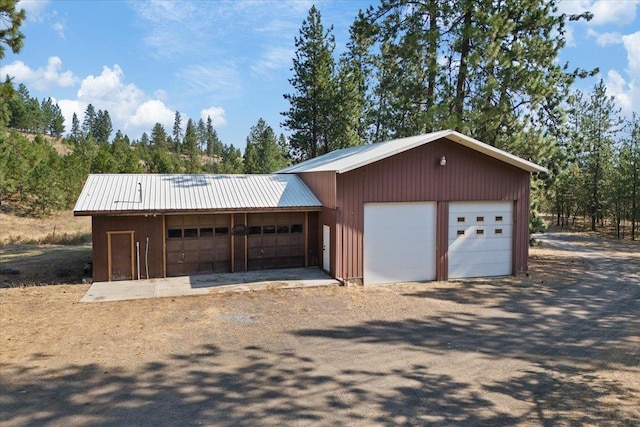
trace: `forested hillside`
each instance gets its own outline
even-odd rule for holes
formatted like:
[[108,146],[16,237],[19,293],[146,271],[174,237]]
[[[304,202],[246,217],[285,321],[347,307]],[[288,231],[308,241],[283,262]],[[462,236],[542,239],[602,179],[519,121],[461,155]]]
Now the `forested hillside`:
[[[0,112],[0,198],[36,216],[72,206],[88,173],[264,173],[341,148],[451,128],[549,168],[551,173],[533,177],[532,230],[539,225],[535,212],[543,210],[554,215],[559,225],[587,217],[591,231],[612,224],[618,234],[636,238],[640,207],[640,117],[637,113],[623,115],[601,80],[586,92],[574,89],[578,80],[595,76],[599,70],[574,69],[558,61],[558,54],[565,45],[566,22],[591,19],[592,14],[570,15],[558,13],[556,0],[480,2],[465,0],[455,3],[444,1],[382,0],[378,6],[362,11],[352,24],[345,51],[337,56],[332,27],[323,25],[320,10],[312,6],[295,39],[296,52],[292,61],[291,92],[283,95],[291,107],[282,113],[287,138],[260,119],[249,131],[243,156],[237,146],[220,141],[210,119],[186,120],[176,111],[172,130],[159,123],[134,141],[120,131],[113,132],[109,112],[89,104],[81,118],[74,115],[71,123],[65,123],[59,107],[50,99],[32,99],[26,86],[6,80],[2,85]],[[45,134],[59,139],[66,150],[55,150]]]
[[[184,126],[180,113],[176,111],[174,126],[170,133],[158,122],[149,133],[144,133],[139,140],[133,140],[118,130],[114,136],[109,111],[97,110],[90,103],[81,120],[74,114],[70,128],[67,130],[59,107],[49,99],[41,101],[30,97],[28,89],[22,84],[15,90],[8,79],[3,86],[3,120],[0,124],[0,199],[4,205],[10,204],[21,213],[31,215],[45,215],[54,210],[72,208],[88,173],[269,173],[288,165],[288,150],[285,135],[278,136],[261,118],[251,130],[246,142],[245,161],[240,150],[232,144],[224,144],[219,139],[210,119],[195,122],[189,118]],[[59,141],[56,150],[54,141]]]

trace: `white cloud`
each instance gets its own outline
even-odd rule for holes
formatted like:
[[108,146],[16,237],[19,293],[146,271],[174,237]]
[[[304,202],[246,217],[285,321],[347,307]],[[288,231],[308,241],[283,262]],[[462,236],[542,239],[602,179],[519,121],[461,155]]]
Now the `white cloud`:
[[162,89],[157,89],[159,90],[154,91],[154,96],[158,99],[163,101],[167,99],[167,95],[166,91]]
[[596,38],[596,43],[600,46],[605,47],[611,45],[622,44],[622,36],[620,33],[614,32],[599,33],[591,28],[587,29],[587,35],[590,37]]
[[72,118],[74,113],[76,114],[81,124],[83,119],[84,112],[88,104],[81,101],[75,100],[64,99],[56,101],[60,108],[65,120],[65,128],[67,132],[71,131],[72,122]]
[[615,70],[610,70],[607,75],[606,84],[608,93],[615,96],[616,101],[624,114],[628,115],[632,112],[640,112],[640,31],[620,37],[627,52],[627,67],[625,70],[626,78],[619,72]]
[[288,48],[273,46],[266,50],[259,61],[251,67],[253,71],[261,74],[265,74],[275,69],[287,69],[292,66],[292,59],[295,55],[294,51]]
[[211,118],[213,127],[216,128],[226,125],[227,122],[225,116],[225,110],[221,107],[211,107],[204,109],[200,112],[200,117],[206,122],[209,116]]
[[[124,133],[149,131],[154,124],[158,122],[166,126],[173,125],[174,112],[169,109],[161,99],[149,99],[136,85],[124,82],[124,73],[120,66],[116,64],[111,68],[105,66],[99,76],[89,75],[83,80],[77,94],[78,101],[83,105],[93,104],[95,108],[109,111],[115,129],[121,129]],[[133,139],[138,137],[137,133],[132,135]]]
[[598,0],[594,1],[590,0],[572,1],[567,0],[559,2],[559,10],[564,13],[571,14],[579,14],[588,11],[593,12],[593,19],[588,23],[591,25],[603,25],[608,24],[625,25],[631,23],[635,20],[637,6],[640,5],[640,0]]
[[63,40],[66,39],[65,33],[66,25],[64,21],[58,21],[52,24],[52,28]]
[[45,91],[52,86],[69,87],[75,85],[78,79],[71,71],[61,71],[62,66],[62,62],[60,58],[56,56],[52,56],[48,60],[47,66],[35,69],[32,69],[21,61],[16,61],[6,66],[0,68],[0,76],[8,75],[14,77],[17,82],[21,82],[26,84],[30,87],[43,91]]
[[575,41],[574,31],[573,27],[569,26],[564,27],[565,32],[564,36],[565,38],[565,46],[568,47],[576,47],[577,45]]
[[615,101],[625,114],[626,113],[633,111],[633,104],[631,98],[633,91],[633,86],[625,81],[625,79],[615,70],[610,70],[607,75],[606,81],[607,93],[615,97]]
[[24,9],[26,14],[26,21],[43,22],[43,12],[49,3],[49,0],[20,0],[16,7],[19,9]]
[[628,35],[622,36],[622,41],[627,51],[627,56],[629,69],[633,76],[638,80],[640,80],[640,31]]
[[237,68],[234,64],[222,64],[209,66],[197,65],[190,66],[177,72],[176,76],[179,80],[183,81],[188,88],[188,93],[199,96],[209,95],[217,99],[223,99],[234,98],[242,94],[243,88]]
[[138,106],[135,113],[128,121],[128,125],[138,127],[142,127],[150,129],[157,123],[161,123],[166,127],[172,125],[175,113],[168,108],[162,101],[155,99],[157,100],[149,100]]

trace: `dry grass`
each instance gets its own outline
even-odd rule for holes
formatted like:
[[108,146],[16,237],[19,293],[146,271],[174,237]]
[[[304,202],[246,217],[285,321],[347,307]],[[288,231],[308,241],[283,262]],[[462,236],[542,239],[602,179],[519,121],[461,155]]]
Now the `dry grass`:
[[0,270],[7,269],[20,272],[16,274],[0,274],[0,288],[9,287],[67,283],[71,284],[80,283],[84,275],[83,268],[91,259],[91,217],[74,217],[72,211],[63,211],[41,219],[22,217],[0,211]]
[[71,244],[86,243],[90,241],[91,225],[91,221],[90,217],[74,217],[72,211],[63,211],[41,219],[21,217],[3,212],[0,212],[0,245],[19,244]]

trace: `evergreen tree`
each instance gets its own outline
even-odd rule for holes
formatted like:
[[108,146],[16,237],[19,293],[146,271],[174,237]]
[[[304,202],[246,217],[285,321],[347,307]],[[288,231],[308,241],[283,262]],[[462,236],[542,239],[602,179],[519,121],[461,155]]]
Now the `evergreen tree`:
[[148,134],[145,132],[143,132],[139,144],[140,145],[145,148],[150,146],[150,140]]
[[206,132],[206,148],[208,156],[213,157],[222,157],[223,145],[219,139],[216,131],[213,127],[212,120],[210,116],[207,117]]
[[18,4],[18,0],[0,0],[0,21],[2,24],[0,27],[0,59],[4,58],[5,45],[10,48],[12,52],[17,54],[22,49],[24,36],[19,30],[19,28],[26,17],[24,9],[17,9]]
[[87,139],[95,138],[95,135],[93,134],[93,130],[95,126],[96,118],[96,112],[94,106],[90,103],[85,110],[83,119],[82,128],[83,136]]
[[283,155],[272,128],[266,124],[266,123],[261,117],[256,125],[252,126],[250,133],[246,140],[247,144],[243,163],[244,173],[251,174],[264,174],[274,172],[287,166],[287,160]]
[[79,121],[77,116],[75,112],[74,111],[72,118],[72,124],[71,129],[70,136],[72,140],[77,141],[82,135]]
[[199,151],[201,152],[205,151],[207,143],[207,129],[204,121],[201,117],[198,121],[196,129],[197,141],[197,146]]
[[186,161],[186,173],[196,173],[200,170],[199,161],[199,153],[196,127],[192,119],[188,119],[183,145],[183,153],[187,156]]
[[118,130],[111,146],[111,158],[113,162],[111,165],[112,169],[110,172],[121,173],[136,173],[140,172],[139,160],[135,154],[138,153],[131,149],[130,143],[127,137],[119,130]]
[[586,113],[583,119],[583,132],[588,150],[585,154],[582,167],[585,172],[586,182],[584,183],[588,189],[589,199],[588,207],[591,220],[591,230],[596,231],[597,220],[602,217],[602,210],[603,186],[610,170],[613,153],[613,146],[617,136],[621,129],[622,121],[619,117],[620,110],[616,108],[614,98],[607,96],[605,84],[601,79],[596,85],[584,109]]
[[11,78],[7,75],[4,82],[0,84],[0,100],[3,100],[0,103],[0,130],[9,125],[11,121],[12,116],[11,101],[15,99],[16,95]]
[[[558,53],[564,45],[565,24],[567,20],[589,19],[591,15],[569,16],[557,13],[557,0],[541,0],[486,2],[464,0],[455,4],[440,0],[427,1],[383,0],[378,7],[369,9],[357,19],[352,28],[352,41],[360,58],[369,63],[363,68],[368,85],[367,126],[376,140],[407,136],[444,128],[452,128],[517,154],[525,154],[523,148],[534,155],[532,161],[545,157],[536,147],[525,147],[533,141],[548,143],[553,141],[535,134],[531,129],[552,128],[559,125],[557,118],[563,116],[559,110],[575,77],[590,74],[582,70],[567,72],[565,66],[557,62]],[[552,147],[540,147],[544,152]]]
[[215,164],[215,173],[224,174],[237,174],[242,173],[243,169],[242,162],[242,158],[240,150],[235,148],[232,143],[231,145],[223,145],[222,156],[221,161]]
[[286,118],[282,125],[292,131],[290,142],[295,160],[305,160],[332,151],[332,127],[334,123],[336,95],[337,90],[334,74],[335,63],[332,55],[335,47],[335,43],[331,28],[325,32],[321,19],[321,15],[316,7],[312,6],[307,17],[303,22],[300,31],[300,36],[295,38],[296,53],[293,62],[294,77],[289,80],[295,91],[291,94],[285,94],[284,98],[291,104],[289,110],[282,113]]
[[176,110],[174,121],[173,131],[172,135],[173,137],[174,151],[177,153],[181,153],[182,133],[182,128],[181,126],[182,122],[182,118],[180,113]]
[[65,128],[64,122],[65,120],[63,115],[61,109],[57,103],[52,105],[52,120],[49,124],[49,129],[50,135],[60,138],[64,134]]
[[153,128],[151,134],[151,145],[156,148],[162,150],[166,150],[167,146],[167,134],[162,124],[156,123]]
[[113,130],[111,119],[109,114],[107,110],[99,110],[96,115],[95,119],[91,126],[91,131],[94,138],[99,142],[108,143],[110,139],[110,136]]

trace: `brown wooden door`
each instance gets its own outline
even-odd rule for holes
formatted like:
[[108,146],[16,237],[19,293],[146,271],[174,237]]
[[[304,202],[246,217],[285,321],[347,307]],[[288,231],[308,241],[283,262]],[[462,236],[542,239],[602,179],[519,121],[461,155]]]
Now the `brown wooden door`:
[[109,281],[130,280],[134,279],[134,255],[133,251],[134,231],[127,231],[123,232],[108,232]]
[[202,273],[229,272],[231,268],[230,235],[230,215],[182,215],[167,217],[166,251],[167,255],[167,276],[177,276],[190,275]]
[[295,267],[304,267],[305,263],[304,213],[298,212],[290,213],[276,213],[254,214],[248,215],[248,246],[247,253],[249,270]]

